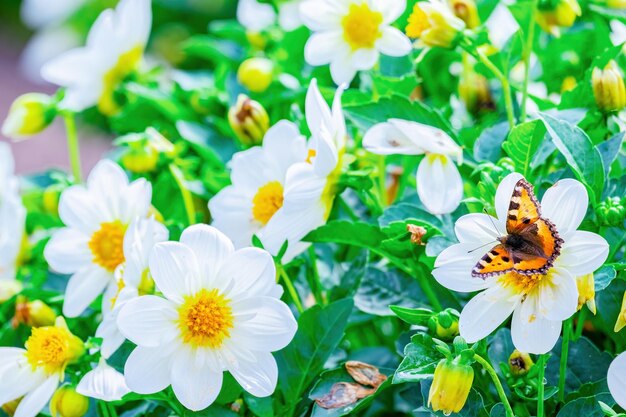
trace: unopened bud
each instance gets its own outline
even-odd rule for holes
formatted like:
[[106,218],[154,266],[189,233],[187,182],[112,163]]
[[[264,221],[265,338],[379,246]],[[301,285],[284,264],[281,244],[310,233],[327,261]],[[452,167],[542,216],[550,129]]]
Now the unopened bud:
[[145,174],[153,171],[157,166],[159,158],[159,154],[156,150],[149,146],[144,146],[140,147],[129,147],[122,156],[120,161],[127,170],[136,174]]
[[530,369],[534,364],[532,359],[528,353],[521,352],[515,349],[508,359],[509,368],[512,374],[518,376],[522,376],[528,373]]
[[623,201],[618,197],[610,197],[600,203],[596,209],[596,213],[598,218],[598,222],[603,226],[611,226],[613,227],[622,225],[626,219],[626,208]]
[[474,0],[449,0],[450,7],[454,13],[457,17],[464,21],[468,29],[474,29],[480,25],[480,20],[476,4]]
[[26,305],[27,311],[28,316],[27,317],[26,324],[32,327],[36,327],[49,326],[54,325],[57,315],[55,311],[49,306],[40,300],[29,301]]
[[240,95],[236,103],[229,111],[228,116],[229,124],[242,144],[249,146],[260,145],[266,132],[269,128],[269,117],[263,106],[257,102],[244,95]]
[[436,2],[417,2],[414,7],[412,13],[409,17],[406,32],[407,36],[417,39],[419,44],[423,46],[435,46],[447,48],[453,48],[460,38],[462,32],[466,26],[464,21],[455,16],[446,4],[438,1]]
[[443,411],[444,414],[457,413],[462,409],[466,402],[473,383],[474,373],[473,369],[471,365],[463,363],[459,356],[454,359],[444,359],[440,361],[436,368],[432,384],[430,388],[428,400],[428,406],[432,407],[433,411]]
[[0,280],[0,304],[10,299],[17,294],[21,292],[23,287],[20,281],[14,280]]
[[623,297],[621,306],[614,328],[614,332],[618,332],[623,328],[626,326],[626,292],[625,292]]
[[431,335],[445,341],[452,341],[455,337],[459,335],[459,314],[455,309],[448,308],[430,317],[428,323],[428,327]]
[[595,293],[595,284],[593,272],[585,275],[579,276],[576,278],[579,296],[578,297],[578,310],[580,310],[585,303],[589,309],[594,315],[596,314]]
[[577,85],[577,81],[575,77],[571,76],[566,76],[563,80],[561,87],[561,93],[565,93],[565,92],[573,90],[576,86]]
[[2,133],[6,136],[15,140],[20,140],[39,133],[46,129],[52,122],[56,115],[55,101],[50,96],[39,93],[27,93],[17,98],[12,104],[7,117],[2,127]]
[[603,70],[597,67],[592,71],[592,84],[594,95],[598,108],[604,111],[618,111],[626,106],[626,90],[623,78],[615,61],[611,60]]
[[89,399],[81,394],[77,393],[75,389],[67,386],[64,386],[57,389],[50,401],[50,410],[52,417],[82,417],[87,413],[89,406]]
[[458,87],[459,91],[459,95],[469,112],[475,114],[485,110],[489,110],[494,108],[494,102],[489,87],[488,79],[481,74],[472,71],[466,74],[462,74],[460,78]]
[[53,184],[45,188],[42,194],[42,204],[43,208],[46,213],[54,215],[58,215],[58,208],[61,194],[65,187],[61,184]]
[[536,15],[536,20],[540,27],[546,32],[551,34],[556,37],[560,36],[560,28],[564,28],[571,27],[574,23],[577,17],[582,15],[581,7],[576,0],[557,0],[556,5],[550,4],[547,5],[548,8],[538,8]]
[[240,83],[250,91],[260,93],[266,91],[272,82],[273,78],[274,65],[272,61],[266,58],[257,58],[250,58],[242,62],[238,69],[237,76]]

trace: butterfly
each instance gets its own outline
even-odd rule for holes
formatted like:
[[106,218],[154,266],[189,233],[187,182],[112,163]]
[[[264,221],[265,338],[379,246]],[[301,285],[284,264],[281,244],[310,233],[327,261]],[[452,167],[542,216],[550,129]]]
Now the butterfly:
[[472,270],[472,276],[485,279],[489,277],[501,275],[510,272],[515,272],[522,275],[545,275],[553,265],[555,260],[559,255],[563,241],[560,237],[554,224],[548,219],[541,217],[541,207],[534,194],[532,185],[524,179],[520,179],[515,186],[511,198],[507,214],[506,227],[507,234],[496,239],[499,243],[480,259]]

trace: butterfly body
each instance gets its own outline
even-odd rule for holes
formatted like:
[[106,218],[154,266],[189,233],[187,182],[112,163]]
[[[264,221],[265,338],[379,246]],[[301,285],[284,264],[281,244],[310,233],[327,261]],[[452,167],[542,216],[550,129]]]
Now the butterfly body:
[[515,186],[509,206],[506,224],[507,234],[497,238],[499,243],[480,259],[472,270],[472,277],[486,278],[513,272],[523,275],[545,275],[553,265],[560,253],[560,249],[563,242],[559,236],[555,226],[550,220],[541,217],[540,206],[534,195],[531,185],[525,179],[520,179]]

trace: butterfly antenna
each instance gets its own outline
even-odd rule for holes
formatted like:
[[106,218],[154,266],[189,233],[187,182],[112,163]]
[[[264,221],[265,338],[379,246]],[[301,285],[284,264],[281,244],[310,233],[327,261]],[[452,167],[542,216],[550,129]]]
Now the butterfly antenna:
[[495,240],[491,242],[489,242],[478,247],[474,249],[468,251],[467,253],[470,253],[475,252],[475,251],[488,245],[490,245],[498,242],[499,241]]
[[496,226],[494,222],[492,217],[490,216],[485,208],[483,208],[484,213],[487,215],[493,227],[495,232],[500,236],[502,236],[502,235]]

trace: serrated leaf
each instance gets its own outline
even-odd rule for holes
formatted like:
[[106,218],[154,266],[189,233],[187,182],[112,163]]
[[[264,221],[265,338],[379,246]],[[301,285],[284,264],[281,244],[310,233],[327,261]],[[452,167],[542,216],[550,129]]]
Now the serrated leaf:
[[393,314],[388,305],[400,305],[410,307],[424,306],[426,299],[416,280],[409,276],[398,270],[392,270],[384,271],[375,267],[371,266],[367,268],[354,299],[356,307],[363,312],[380,316],[392,316]]
[[394,384],[406,382],[412,382],[421,381],[432,377],[436,367],[440,360],[443,359],[443,355],[434,348],[434,344],[429,336],[422,334],[416,334],[411,339],[411,343],[405,346],[404,353],[404,358],[394,374],[393,381]]
[[506,141],[502,144],[502,148],[514,162],[516,167],[516,171],[520,172],[527,178],[531,172],[530,165],[545,136],[546,130],[544,124],[539,120],[534,120],[514,127],[511,131]]

